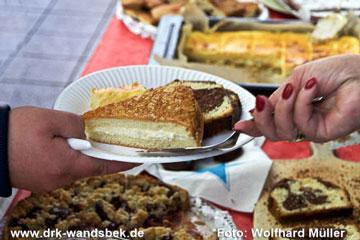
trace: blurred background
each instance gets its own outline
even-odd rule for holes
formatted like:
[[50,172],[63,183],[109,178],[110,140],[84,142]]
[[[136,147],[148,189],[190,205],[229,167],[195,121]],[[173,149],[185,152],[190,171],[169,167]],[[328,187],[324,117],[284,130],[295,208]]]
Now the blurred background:
[[116,9],[116,0],[0,0],[0,101],[8,103],[13,107],[28,105],[51,108],[56,98],[63,88],[81,75],[96,46],[99,42]]

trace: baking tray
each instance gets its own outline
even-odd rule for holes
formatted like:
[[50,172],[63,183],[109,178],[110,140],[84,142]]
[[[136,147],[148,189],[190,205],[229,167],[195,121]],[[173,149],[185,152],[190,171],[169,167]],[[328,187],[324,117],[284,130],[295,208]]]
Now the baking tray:
[[[154,58],[155,54],[163,58],[168,59],[175,59],[177,52],[177,47],[181,34],[181,30],[184,20],[182,16],[172,16],[170,15],[162,17],[159,25],[157,34],[148,63],[152,65],[160,65]],[[280,85],[279,84],[257,83],[236,83],[246,89],[255,95],[261,94],[267,96],[271,95]],[[209,20],[210,27],[214,26],[214,25],[220,21],[249,21],[265,23],[278,24],[282,23],[303,22],[299,20],[260,20],[248,18],[241,18],[243,19],[228,17],[230,18],[222,18],[210,17]]]

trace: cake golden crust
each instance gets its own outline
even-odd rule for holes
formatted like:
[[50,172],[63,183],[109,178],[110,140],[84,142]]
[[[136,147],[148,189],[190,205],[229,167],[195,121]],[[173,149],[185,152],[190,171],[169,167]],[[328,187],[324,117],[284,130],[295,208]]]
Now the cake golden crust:
[[213,64],[246,67],[255,71],[270,71],[270,73],[286,76],[297,66],[320,58],[343,54],[360,54],[360,50],[359,39],[351,36],[345,36],[338,39],[335,39],[323,44],[318,44],[312,43],[307,33],[281,32],[259,31],[216,32],[212,33],[206,33],[194,31],[185,39],[184,52],[190,61],[201,62]]
[[148,90],[144,92],[141,96],[131,98],[90,111],[82,115],[85,121],[96,119],[120,119],[137,120],[155,122],[172,123],[184,126],[190,131],[191,135],[196,141],[198,146],[200,147],[203,135],[204,121],[200,108],[195,98],[191,87],[185,86],[166,86]]

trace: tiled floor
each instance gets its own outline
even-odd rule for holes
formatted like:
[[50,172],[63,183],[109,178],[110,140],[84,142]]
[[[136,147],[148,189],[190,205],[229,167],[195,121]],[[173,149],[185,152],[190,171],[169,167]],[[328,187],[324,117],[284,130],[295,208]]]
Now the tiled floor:
[[14,107],[28,105],[51,108],[57,96],[65,86],[80,76],[115,11],[116,0],[0,0],[0,102],[5,102]]

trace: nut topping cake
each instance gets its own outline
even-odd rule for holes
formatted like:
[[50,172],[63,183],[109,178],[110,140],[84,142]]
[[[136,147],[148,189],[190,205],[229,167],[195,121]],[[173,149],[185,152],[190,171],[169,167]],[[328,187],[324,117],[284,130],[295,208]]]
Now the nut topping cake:
[[174,239],[183,240],[199,240],[204,239],[191,222],[184,220],[189,209],[189,195],[186,191],[176,186],[166,184],[148,175],[128,176],[121,174],[113,174],[101,177],[91,177],[78,181],[71,185],[48,193],[34,193],[29,197],[21,201],[11,212],[6,223],[3,236],[5,240],[10,239],[10,230],[33,230],[58,229],[62,231],[71,230],[83,230],[102,229],[117,230],[122,229],[128,232],[134,229],[144,230],[144,237],[137,239],[154,240]]
[[196,147],[200,147],[203,138],[204,120],[202,113],[191,87],[187,86],[165,86],[145,91],[142,95],[104,106],[88,112],[83,115],[85,122],[86,132],[89,139],[99,142],[148,149],[162,149],[175,148]]

